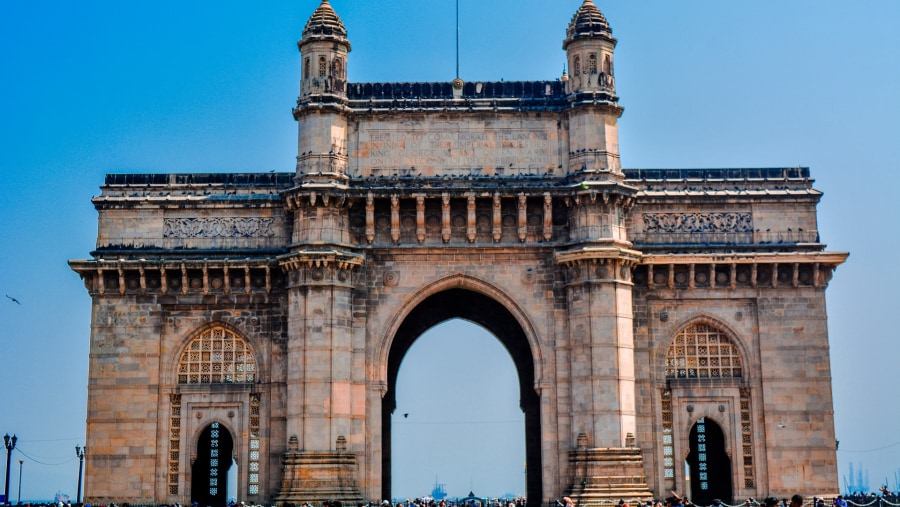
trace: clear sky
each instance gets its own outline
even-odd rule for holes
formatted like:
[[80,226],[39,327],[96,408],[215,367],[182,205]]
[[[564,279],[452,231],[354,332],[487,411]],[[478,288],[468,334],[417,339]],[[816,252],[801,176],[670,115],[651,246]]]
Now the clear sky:
[[[295,44],[318,0],[249,2],[148,0],[55,2],[38,0],[1,0],[0,9],[0,317],[0,431],[19,435],[11,477],[11,497],[17,498],[18,460],[23,459],[22,498],[47,499],[58,491],[75,495],[78,467],[73,446],[84,443],[90,298],[66,260],[88,258],[96,239],[96,214],[90,202],[107,172],[293,172],[297,129],[290,113],[298,92],[300,61]],[[894,0],[841,1],[814,0],[597,0],[619,41],[616,53],[617,89],[625,110],[618,130],[624,168],[809,166],[824,197],[819,207],[820,235],[832,251],[851,251],[849,261],[838,269],[828,291],[834,402],[841,477],[848,476],[850,463],[868,470],[872,490],[887,478],[894,489],[900,468],[900,329],[892,315],[898,303],[900,239],[896,193],[900,176],[900,2]],[[446,340],[460,331],[449,327],[435,330],[412,349],[400,373],[398,413],[410,413],[394,429],[414,456],[396,467],[398,495],[427,494],[437,478],[451,494],[523,492],[522,433],[515,394],[491,402],[481,376],[487,363],[500,377],[489,385],[515,385],[512,363],[495,340],[481,332],[461,331],[477,345],[447,348]],[[348,68],[351,81],[448,81],[455,77],[455,3],[451,0],[331,0],[348,29],[353,48]],[[562,74],[564,29],[582,0],[461,0],[461,77],[466,80],[552,80]],[[469,457],[469,465],[442,467],[459,453],[465,429],[487,437]],[[444,400],[442,411],[462,417],[451,424],[437,424],[427,399]],[[513,445],[493,436],[496,429],[512,437]],[[431,449],[414,442],[430,434]],[[487,460],[494,466],[483,469],[472,464]]]

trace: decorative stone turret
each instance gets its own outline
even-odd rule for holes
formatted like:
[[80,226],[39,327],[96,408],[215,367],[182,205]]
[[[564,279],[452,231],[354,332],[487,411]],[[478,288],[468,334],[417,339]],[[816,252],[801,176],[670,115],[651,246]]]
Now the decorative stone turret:
[[310,17],[302,33],[302,38],[297,44],[302,55],[301,98],[311,95],[329,94],[339,96],[345,96],[346,84],[346,68],[347,56],[351,49],[343,22],[333,9],[327,0],[323,0],[321,4]]
[[567,58],[571,75],[567,82],[568,92],[591,91],[601,91],[614,96],[615,92],[613,65],[613,52],[617,42],[605,17],[591,0],[586,0],[572,18],[567,30],[567,36],[562,46],[567,53]]
[[304,187],[331,186],[344,183],[348,157],[346,137],[347,133],[346,96],[347,57],[351,47],[344,24],[327,0],[323,1],[310,17],[297,44],[302,56],[300,95],[292,114],[299,125],[297,168],[297,179]]
[[570,172],[577,174],[582,173],[592,180],[612,178],[618,180],[623,180],[618,149],[617,120],[624,110],[618,105],[613,74],[613,53],[616,43],[606,19],[591,0],[585,0],[569,24],[563,46],[566,51],[570,75],[565,82],[571,108],[569,116],[570,130],[569,162]]

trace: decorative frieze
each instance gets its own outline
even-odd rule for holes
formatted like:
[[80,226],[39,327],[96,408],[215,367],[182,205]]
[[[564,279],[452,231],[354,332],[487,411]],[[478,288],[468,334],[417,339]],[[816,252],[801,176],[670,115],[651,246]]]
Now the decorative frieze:
[[713,212],[715,213],[665,213],[643,214],[643,232],[648,233],[734,233],[753,232],[752,217],[751,213]]
[[253,217],[210,217],[208,218],[165,218],[164,223],[164,238],[186,239],[191,238],[247,238],[270,237],[275,235],[273,218]]

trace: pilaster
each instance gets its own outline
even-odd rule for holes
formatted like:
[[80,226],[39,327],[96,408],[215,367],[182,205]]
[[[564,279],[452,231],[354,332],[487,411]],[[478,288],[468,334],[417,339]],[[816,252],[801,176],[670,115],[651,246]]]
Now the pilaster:
[[348,447],[348,439],[363,441],[353,435],[353,419],[365,419],[365,384],[360,385],[353,379],[352,308],[353,290],[363,259],[361,255],[331,249],[327,250],[299,250],[279,258],[280,265],[288,274],[288,363],[286,387],[288,451],[283,458],[283,483],[278,502],[320,502],[326,500],[362,501],[357,482],[358,470],[356,452],[363,452],[364,448]]
[[557,253],[555,259],[563,273],[566,285],[568,315],[570,371],[572,406],[572,449],[569,455],[569,493],[583,502],[621,497],[640,498],[651,497],[643,470],[643,459],[634,439],[636,428],[635,378],[631,271],[640,258],[639,252],[609,242],[605,245],[589,246]]

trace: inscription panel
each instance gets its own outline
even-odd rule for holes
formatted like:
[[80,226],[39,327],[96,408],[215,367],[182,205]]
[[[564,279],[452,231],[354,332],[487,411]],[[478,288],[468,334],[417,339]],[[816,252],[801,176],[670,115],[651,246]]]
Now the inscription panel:
[[561,150],[561,134],[555,119],[549,120],[537,118],[530,120],[493,120],[450,122],[425,121],[405,122],[373,122],[360,124],[357,134],[351,137],[351,153],[354,160],[350,175],[354,177],[425,176],[465,176],[472,175],[495,176],[540,175],[556,172],[562,163]]

